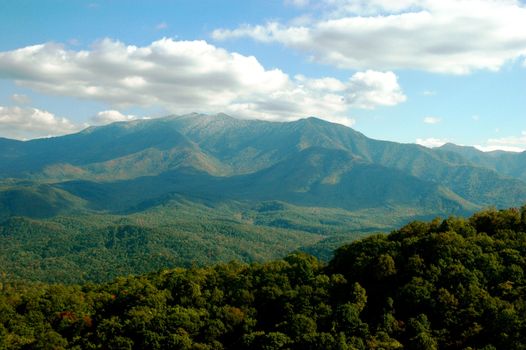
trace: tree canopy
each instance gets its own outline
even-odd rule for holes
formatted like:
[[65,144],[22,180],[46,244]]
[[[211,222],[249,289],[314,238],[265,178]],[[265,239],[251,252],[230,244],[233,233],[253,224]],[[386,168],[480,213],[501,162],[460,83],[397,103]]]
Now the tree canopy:
[[526,278],[526,206],[521,209],[485,210],[468,219],[456,218],[411,223],[387,235],[374,235],[339,248],[330,262],[325,264],[304,253],[294,253],[283,259],[266,263],[246,264],[235,262],[202,268],[176,268],[138,276],[120,277],[109,283],[76,285],[29,283],[2,280],[0,299],[0,349],[351,349],[526,349]]

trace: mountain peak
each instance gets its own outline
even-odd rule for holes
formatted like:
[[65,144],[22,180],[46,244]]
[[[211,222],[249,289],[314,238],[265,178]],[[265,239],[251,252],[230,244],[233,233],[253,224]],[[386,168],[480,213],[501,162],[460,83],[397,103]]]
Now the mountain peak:
[[159,118],[160,119],[193,119],[191,118],[200,119],[211,119],[209,120],[218,119],[238,119],[224,113],[220,113],[208,114],[204,113],[192,112],[193,113],[189,113],[180,115],[169,115],[165,117]]
[[474,147],[472,146],[465,146],[459,145],[449,142],[448,142],[443,145],[439,147],[436,148],[441,149],[463,149],[478,150]]
[[321,125],[341,125],[343,124],[334,123],[318,117],[313,116],[309,116],[309,117],[299,119],[297,122],[309,123]]

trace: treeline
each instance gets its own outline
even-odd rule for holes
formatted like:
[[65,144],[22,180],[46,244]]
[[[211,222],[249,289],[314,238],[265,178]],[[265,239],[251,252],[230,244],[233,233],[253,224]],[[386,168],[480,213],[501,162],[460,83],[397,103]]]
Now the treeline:
[[143,276],[120,278],[111,283],[78,286],[4,283],[0,297],[0,349],[354,349],[526,349],[526,343],[526,232],[526,207],[519,209],[482,211],[468,219],[453,218],[428,222],[414,222],[388,235],[375,235],[340,248],[327,266],[300,252],[270,263],[246,265],[239,263],[222,264],[207,268],[173,269]]

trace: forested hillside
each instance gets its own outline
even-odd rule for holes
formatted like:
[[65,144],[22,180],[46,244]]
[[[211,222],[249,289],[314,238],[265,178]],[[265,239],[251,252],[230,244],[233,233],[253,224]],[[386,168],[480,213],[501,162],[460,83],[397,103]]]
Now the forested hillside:
[[327,262],[335,248],[365,234],[388,232],[413,220],[427,220],[437,216],[468,216],[484,207],[508,208],[526,203],[526,185],[522,163],[525,154],[502,152],[484,153],[473,149],[451,145],[436,149],[371,139],[350,128],[311,117],[291,122],[274,122],[236,119],[224,114],[194,114],[137,120],[89,128],[72,135],[24,141],[0,139],[0,265],[3,272],[36,281],[78,283],[88,281],[104,282],[122,274],[150,272],[162,267],[209,265],[234,259],[249,263],[281,258],[291,251],[300,250],[311,253]]
[[126,215],[92,214],[69,216],[57,216],[46,219],[33,219],[25,217],[11,217],[0,223],[0,272],[32,281],[73,283],[109,281],[117,276],[150,272],[161,268],[176,267],[204,266],[234,260],[245,262],[261,262],[280,258],[297,249],[308,251],[325,260],[329,259],[335,247],[372,232],[385,231],[397,223],[387,211],[377,212],[379,220],[371,221],[372,212],[356,212],[350,217],[347,211],[315,207],[311,208],[296,207],[282,202],[274,201],[250,204],[233,202],[226,202],[220,205],[203,202],[192,202],[173,196],[169,202],[149,210]]
[[24,142],[4,139],[0,144],[0,218],[19,215],[41,218],[67,214],[92,212],[122,214],[148,209],[165,202],[174,194],[193,200],[202,199],[217,202],[228,200],[243,201],[261,201],[278,200],[297,206],[335,208],[351,211],[369,209],[391,208],[392,216],[404,220],[405,212],[397,207],[411,207],[421,215],[465,215],[487,206],[507,207],[521,205],[526,199],[526,185],[521,164],[525,155],[502,152],[497,154],[472,153],[457,147],[445,147],[434,150],[416,145],[373,140],[350,128],[314,118],[309,118],[287,123],[236,119],[224,114],[210,115],[191,114],[147,120],[139,120],[89,128],[76,134]]
[[168,269],[142,276],[121,277],[110,283],[76,286],[36,284],[13,281],[4,276],[0,296],[0,348],[11,349],[71,348],[148,349],[464,349],[526,349],[526,207],[519,209],[481,211],[468,219],[456,218],[411,223],[387,235],[374,235],[341,247],[327,265],[304,253],[294,253],[281,260],[248,265],[236,262],[202,268]]

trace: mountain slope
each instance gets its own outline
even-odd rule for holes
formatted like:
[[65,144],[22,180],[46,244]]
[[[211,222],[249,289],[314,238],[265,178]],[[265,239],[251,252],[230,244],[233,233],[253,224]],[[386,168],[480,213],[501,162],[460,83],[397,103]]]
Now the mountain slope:
[[42,218],[51,217],[60,214],[76,213],[85,211],[86,201],[68,192],[49,185],[29,182],[11,182],[9,186],[5,186],[0,185],[0,219],[7,218],[13,216],[24,216],[36,218]]
[[504,175],[526,181],[526,152],[520,152],[522,153],[497,151],[489,152],[483,152],[473,147],[460,146],[448,143],[436,149],[439,151],[456,153],[469,160],[473,164],[482,167],[492,169]]
[[153,202],[157,205],[174,194],[217,201],[225,199],[244,200],[279,200],[305,206],[320,206],[353,210],[394,206],[414,207],[444,215],[470,212],[480,207],[494,204],[500,207],[518,205],[526,200],[526,183],[508,174],[520,172],[498,173],[502,166],[484,166],[474,161],[473,151],[461,152],[445,148],[434,150],[414,145],[375,140],[344,126],[310,118],[288,123],[240,120],[222,114],[214,115],[191,114],[157,119],[115,123],[107,126],[89,128],[79,133],[62,137],[21,142],[2,139],[0,143],[0,175],[48,183],[53,188],[83,199],[91,209],[122,212],[148,208]]
[[[526,197],[524,182],[509,179],[509,174],[500,174],[495,168],[487,168],[473,163],[456,152],[441,152],[416,145],[400,144],[369,139],[362,134],[341,125],[329,123],[315,118],[309,118],[289,123],[272,123],[256,121],[237,121],[225,115],[217,116],[189,116],[174,118],[181,132],[219,159],[245,172],[255,171],[269,167],[281,161],[289,161],[303,150],[315,147],[333,150],[345,150],[358,160],[385,167],[386,173],[393,169],[418,178],[423,181],[436,183],[448,188],[467,201],[476,203],[482,206],[494,204],[505,207],[520,204]],[[460,179],[469,173],[465,180]],[[509,199],[509,193],[514,195]]]
[[162,151],[177,149],[181,150],[199,152],[198,147],[180,133],[168,123],[161,121],[149,122],[145,121],[115,123],[107,126],[89,128],[79,133],[60,137],[33,140],[19,143],[0,144],[0,172],[3,176],[22,177],[27,176],[27,173],[43,171],[47,166],[59,164],[68,164],[74,166],[82,166],[107,162],[151,149]]

